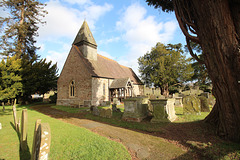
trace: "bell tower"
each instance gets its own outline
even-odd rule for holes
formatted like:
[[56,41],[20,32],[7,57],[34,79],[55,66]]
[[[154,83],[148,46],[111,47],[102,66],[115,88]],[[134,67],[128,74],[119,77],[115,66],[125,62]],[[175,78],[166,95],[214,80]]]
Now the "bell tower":
[[95,40],[92,34],[86,21],[84,19],[84,21],[73,43],[73,45],[76,45],[83,54],[86,59],[91,60],[97,61],[97,45]]

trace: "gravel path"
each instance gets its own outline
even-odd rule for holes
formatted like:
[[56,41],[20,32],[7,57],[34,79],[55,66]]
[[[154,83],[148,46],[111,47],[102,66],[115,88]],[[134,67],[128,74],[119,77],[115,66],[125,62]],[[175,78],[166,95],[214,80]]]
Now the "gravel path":
[[130,130],[94,121],[86,119],[84,119],[84,115],[69,113],[52,108],[48,105],[38,105],[31,108],[52,117],[77,126],[85,128],[100,135],[123,144],[128,150],[133,160],[142,159],[149,159],[153,160],[155,159],[159,160],[164,159],[164,160],[169,159],[187,159],[191,157],[193,160],[193,156],[186,150],[174,144],[169,142],[163,138]]

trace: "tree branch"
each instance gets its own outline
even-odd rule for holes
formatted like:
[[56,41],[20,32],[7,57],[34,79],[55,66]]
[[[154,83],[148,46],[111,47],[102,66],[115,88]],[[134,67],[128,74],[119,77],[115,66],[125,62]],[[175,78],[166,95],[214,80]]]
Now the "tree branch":
[[203,60],[199,59],[197,55],[193,53],[192,49],[190,45],[190,40],[187,36],[186,38],[187,46],[191,56],[201,64],[205,64],[205,62]]
[[184,16],[180,16],[179,11],[177,5],[177,0],[174,1],[174,5],[175,9],[174,7],[176,17],[179,23],[179,25],[181,29],[185,36],[191,40],[192,41],[196,43],[200,43],[199,38],[194,36],[190,35],[186,27],[185,27],[188,23],[195,31],[196,26],[194,24],[187,22],[187,23],[182,20],[182,18],[184,18],[186,22],[187,20],[185,19]]

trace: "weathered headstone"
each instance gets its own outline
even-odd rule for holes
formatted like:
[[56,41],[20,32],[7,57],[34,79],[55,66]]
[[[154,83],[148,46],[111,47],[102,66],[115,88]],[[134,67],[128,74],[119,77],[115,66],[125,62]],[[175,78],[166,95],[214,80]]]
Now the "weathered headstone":
[[20,140],[21,150],[26,151],[27,149],[27,109],[23,109],[22,112],[21,127],[21,133]]
[[101,117],[110,118],[112,117],[112,109],[110,108],[102,108],[99,110],[100,114],[99,114]]
[[175,104],[174,102],[175,107],[183,107],[182,101],[182,97],[175,97]]
[[31,156],[33,156],[33,160],[47,160],[50,150],[51,137],[51,133],[50,128],[48,123],[43,123],[39,125],[37,130],[35,142],[35,146],[36,146],[34,154]]
[[35,124],[34,134],[32,147],[32,151],[31,160],[35,160],[34,157],[36,157],[36,146],[37,148],[36,144],[37,136],[37,131],[39,127],[39,126],[41,123],[41,119],[38,119]]
[[121,105],[120,104],[120,100],[119,102],[118,98],[114,97],[116,98],[113,98],[113,104]]
[[200,100],[195,96],[193,95],[189,95],[191,96],[187,96],[183,98],[183,114],[194,114],[198,115],[201,114]]
[[0,122],[0,129],[2,129],[2,124]]
[[122,117],[122,119],[128,121],[132,121],[139,122],[146,117],[147,117],[147,112],[148,104],[146,102],[145,98],[140,97],[136,97],[134,98],[125,99],[123,100],[124,104],[124,113]]
[[200,100],[201,108],[201,112],[210,112],[209,104],[208,100],[209,99],[204,96],[200,96],[198,97]]
[[18,133],[19,131],[19,129],[17,123],[17,118],[16,111],[16,107],[17,106],[13,105],[13,116],[15,128]]
[[92,109],[92,114],[96,116],[99,116],[100,112],[99,114],[99,110],[95,105]]
[[153,107],[153,118],[151,120],[152,123],[165,122],[170,122],[174,121],[177,117],[175,114],[175,110],[174,105],[175,99],[171,98],[172,99],[150,99],[151,103],[151,104]]

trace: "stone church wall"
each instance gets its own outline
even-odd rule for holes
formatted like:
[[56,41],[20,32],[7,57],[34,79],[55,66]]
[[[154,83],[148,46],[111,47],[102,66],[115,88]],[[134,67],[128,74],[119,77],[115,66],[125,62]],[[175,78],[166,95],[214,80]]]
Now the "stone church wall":
[[[69,55],[67,59],[61,74],[58,80],[58,92],[57,105],[74,106],[79,106],[84,104],[84,101],[89,101],[91,100],[92,90],[92,82],[91,77],[82,60],[83,57],[79,56],[80,55],[76,52],[77,50],[74,46],[71,50]],[[75,84],[74,89],[74,96],[70,97],[70,84],[73,80]],[[78,71],[81,70],[81,72]]]
[[[109,79],[101,78],[94,78],[93,76],[92,81],[92,105],[98,106],[99,105],[104,101],[109,101],[109,84],[110,80]],[[104,85],[105,83],[105,87],[104,89]],[[105,96],[104,94],[105,91]]]

